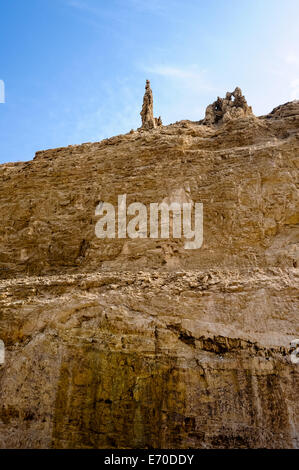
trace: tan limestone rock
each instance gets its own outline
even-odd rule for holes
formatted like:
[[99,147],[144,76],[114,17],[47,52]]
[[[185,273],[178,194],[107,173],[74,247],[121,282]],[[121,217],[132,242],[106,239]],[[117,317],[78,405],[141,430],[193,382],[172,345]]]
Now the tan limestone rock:
[[153,111],[153,94],[150,85],[150,81],[146,79],[145,91],[141,113],[140,113],[142,121],[142,129],[149,130],[158,127],[162,126],[162,122],[161,117],[157,118],[154,118]]
[[[290,360],[290,342],[299,337],[298,206],[299,102],[288,103],[259,118],[252,116],[239,91],[235,92],[236,107],[222,101],[227,108],[220,116],[219,126],[185,121],[162,127],[152,127],[150,132],[132,132],[98,142],[38,152],[33,161],[0,165],[0,337],[5,343],[6,361],[0,368],[0,448],[299,448],[299,366]],[[200,250],[185,250],[183,241],[172,236],[168,239],[99,239],[95,236],[96,208],[101,200],[117,206],[118,195],[127,194],[127,203],[180,202],[203,202],[204,239]],[[153,122],[151,111],[143,122]],[[211,107],[211,118],[215,118],[215,109]]]
[[205,117],[203,124],[207,125],[211,125],[228,121],[232,119],[236,119],[251,115],[253,115],[252,109],[248,104],[239,87],[236,87],[233,92],[227,92],[225,98],[218,97],[216,101],[212,104],[207,107]]

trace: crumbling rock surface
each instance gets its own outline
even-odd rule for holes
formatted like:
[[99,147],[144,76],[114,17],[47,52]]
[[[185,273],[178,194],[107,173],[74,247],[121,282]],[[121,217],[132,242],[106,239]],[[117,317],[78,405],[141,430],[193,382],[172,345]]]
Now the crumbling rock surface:
[[[290,342],[299,336],[298,313],[298,222],[299,102],[292,102],[277,108],[270,114],[260,118],[243,114],[237,119],[222,119],[220,126],[184,121],[143,132],[134,132],[98,142],[39,152],[31,162],[0,165],[1,192],[0,197],[0,337],[6,345],[6,363],[0,366],[0,448],[39,448],[299,448],[298,365],[290,361]],[[200,250],[185,250],[181,239],[98,239],[95,235],[95,209],[101,200],[117,205],[117,195],[126,194],[128,202],[194,201],[203,203],[204,223],[204,241]]]
[[233,92],[227,92],[225,98],[218,97],[217,100],[206,108],[205,118],[203,124],[210,125],[215,124],[221,122],[225,122],[232,119],[236,119],[251,115],[253,115],[252,109],[248,104],[239,87],[236,87]]
[[284,117],[296,116],[298,113],[299,100],[294,100],[293,102],[289,102],[284,104],[285,105],[280,105],[272,110],[273,111],[266,116],[269,119],[280,119]]

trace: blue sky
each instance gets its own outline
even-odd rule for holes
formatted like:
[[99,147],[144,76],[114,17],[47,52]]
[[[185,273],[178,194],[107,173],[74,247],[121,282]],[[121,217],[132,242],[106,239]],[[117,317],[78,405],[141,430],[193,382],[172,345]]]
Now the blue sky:
[[0,105],[0,163],[32,159],[37,150],[101,140],[106,137],[127,132],[140,126],[140,113],[146,77],[150,79],[154,95],[155,116],[161,115],[164,125],[182,119],[198,120],[203,118],[206,106],[218,97],[240,85],[253,111],[258,115],[270,112],[275,106],[299,97],[299,0],[69,0],[0,0],[0,78],[5,84],[5,103]]

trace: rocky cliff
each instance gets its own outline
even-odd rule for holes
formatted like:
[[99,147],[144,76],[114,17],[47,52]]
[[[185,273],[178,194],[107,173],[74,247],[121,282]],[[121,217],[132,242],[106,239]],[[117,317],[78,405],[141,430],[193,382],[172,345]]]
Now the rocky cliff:
[[[171,125],[135,131],[99,142],[38,152],[31,162],[0,165],[0,337],[6,345],[6,361],[0,368],[0,447],[161,448],[299,447],[298,365],[290,362],[289,342],[299,337],[298,312],[299,219],[298,204],[299,130],[299,101],[277,107],[268,115],[256,118],[237,90],[210,106],[202,122],[181,121]],[[147,205],[160,201],[203,202],[203,244],[199,250],[186,250],[182,239],[123,238],[100,239],[95,236],[96,208],[103,201],[117,206],[118,196],[127,194],[128,204],[138,201]]]

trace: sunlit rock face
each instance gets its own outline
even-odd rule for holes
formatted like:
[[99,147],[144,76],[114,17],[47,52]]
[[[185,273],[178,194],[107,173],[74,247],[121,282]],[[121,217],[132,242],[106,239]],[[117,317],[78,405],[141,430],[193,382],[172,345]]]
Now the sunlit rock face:
[[[269,115],[257,118],[248,107],[247,112],[230,111],[230,116],[211,122],[183,122],[136,131],[99,142],[39,152],[31,162],[0,165],[0,338],[5,342],[5,363],[0,366],[0,448],[248,448],[263,447],[274,448],[299,447],[298,365],[290,360],[290,342],[299,337],[298,312],[298,222],[299,102],[291,102],[276,108]],[[96,208],[102,200],[117,206],[118,195],[127,195],[127,203],[140,202],[146,205],[156,202],[203,202],[203,244],[199,250],[185,250],[183,239],[120,238],[100,239],[95,236]]]
[[225,98],[218,97],[217,100],[206,108],[205,118],[202,124],[210,125],[217,124],[229,121],[229,120],[242,118],[246,116],[253,116],[252,109],[248,104],[239,87],[236,87],[233,92],[227,92]]
[[157,118],[154,117],[153,110],[153,94],[151,89],[149,80],[146,80],[145,91],[142,109],[140,113],[142,122],[142,125],[140,129],[146,130],[150,130],[154,128],[162,126],[162,122],[161,117]]

